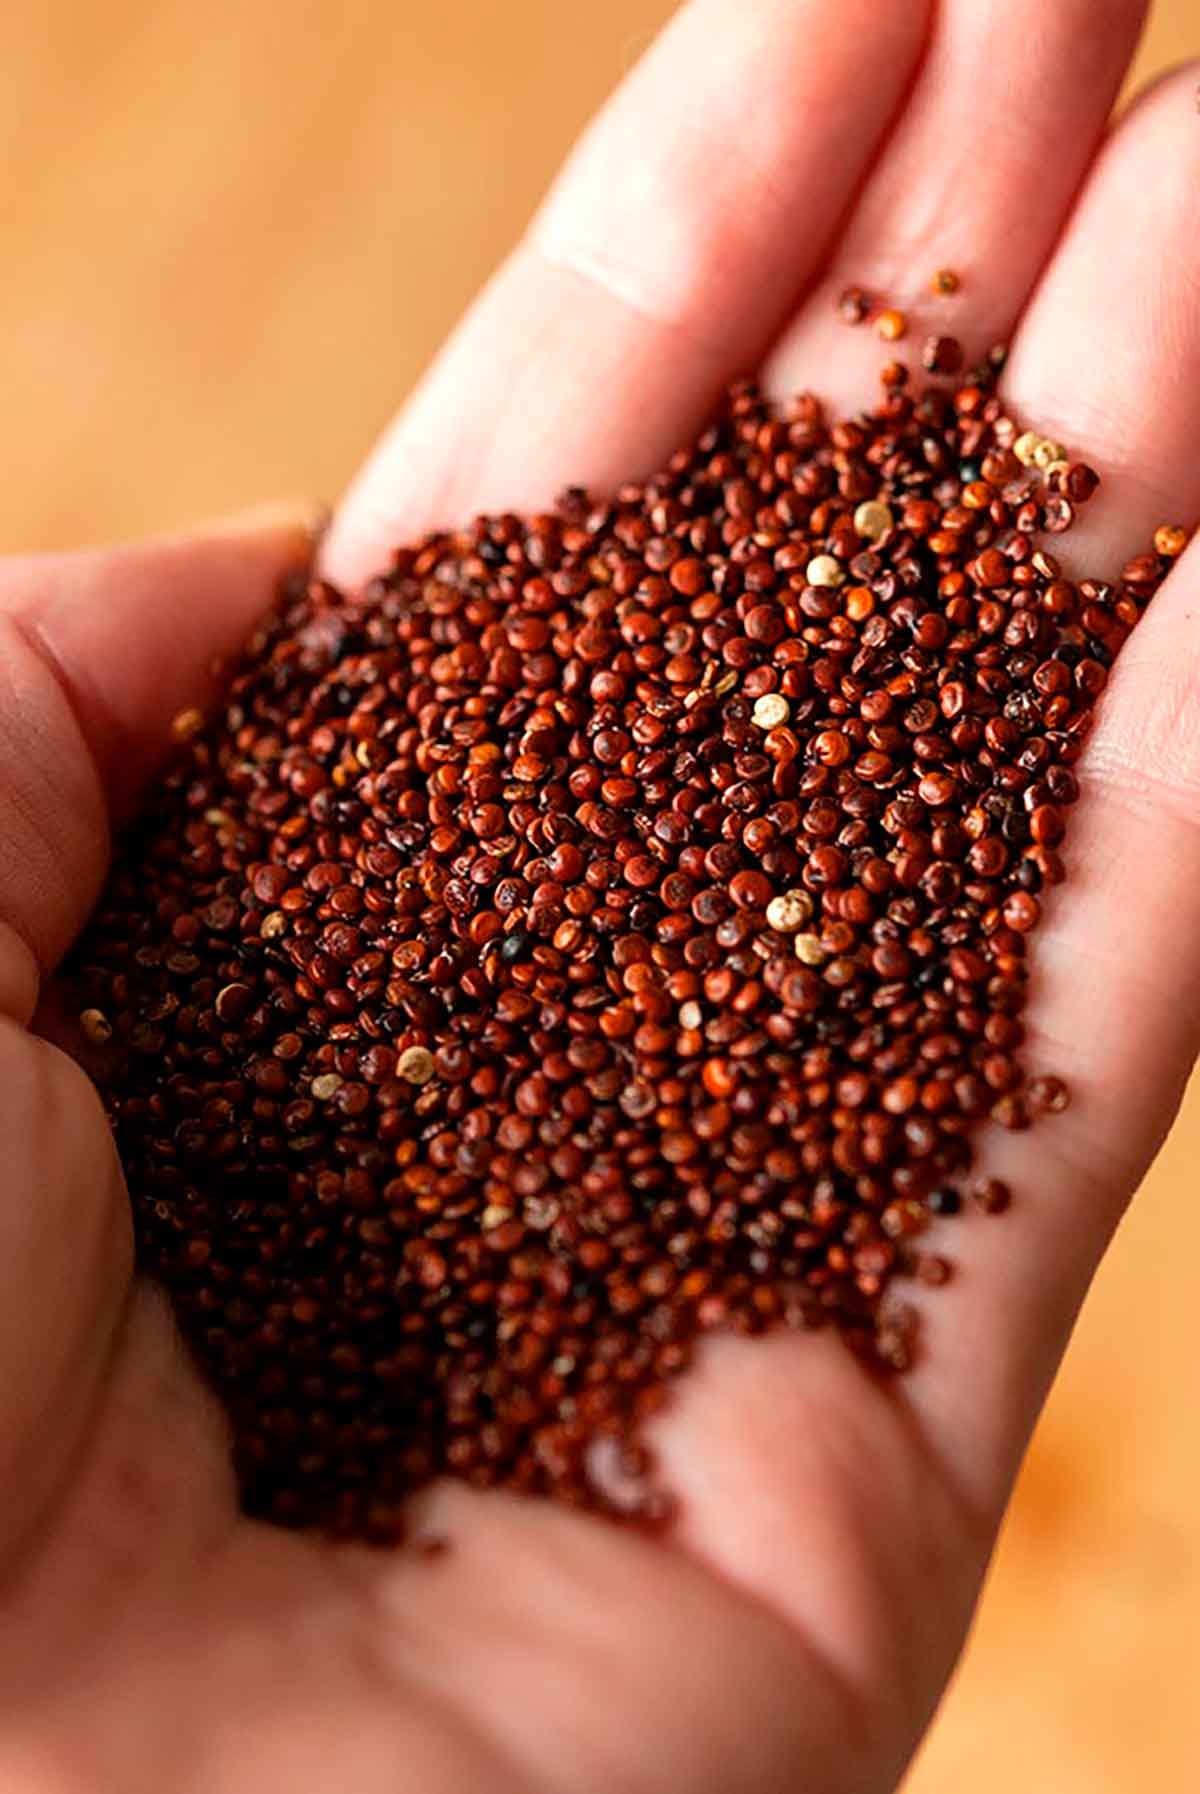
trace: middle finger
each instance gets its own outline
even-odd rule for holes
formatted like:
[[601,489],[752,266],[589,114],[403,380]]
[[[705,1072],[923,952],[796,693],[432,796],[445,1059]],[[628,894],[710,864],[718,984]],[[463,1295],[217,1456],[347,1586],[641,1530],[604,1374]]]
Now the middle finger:
[[[1004,7],[980,6],[976,0],[945,0],[910,104],[863,193],[824,282],[807,299],[768,364],[769,385],[784,393],[813,383],[813,369],[820,369],[820,395],[833,404],[856,409],[872,397],[880,351],[874,330],[848,330],[836,312],[839,293],[854,283],[909,317],[913,331],[960,336],[975,357],[1008,336],[1057,237],[1102,132],[1138,36],[1145,9],[1144,0],[1012,0]],[[946,268],[962,280],[961,299],[931,293],[932,276]]]

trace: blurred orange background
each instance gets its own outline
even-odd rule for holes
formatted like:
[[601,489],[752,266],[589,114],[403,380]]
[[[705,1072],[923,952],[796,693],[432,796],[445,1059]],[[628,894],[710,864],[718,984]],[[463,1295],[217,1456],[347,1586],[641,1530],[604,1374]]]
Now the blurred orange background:
[[[0,288],[0,382],[10,441],[0,493],[0,549],[59,546],[170,526],[258,498],[336,492],[472,292],[519,229],[578,126],[671,10],[668,0],[608,0],[601,8],[544,0],[462,0],[435,8],[390,0],[250,0],[204,8],[185,0],[46,0],[0,12],[0,156],[10,172],[1,203],[7,260]],[[1191,1275],[1200,1253],[1200,1090],[1195,1090],[1100,1278],[1026,1467],[968,1656],[905,1794],[995,1794],[1026,1785],[1058,1794],[1117,1794],[1193,1787],[1200,1747],[1195,1687],[1200,1605],[1200,1424],[1188,1397],[1194,1357]],[[1200,47],[1196,0],[1160,0],[1142,49],[1138,79]]]

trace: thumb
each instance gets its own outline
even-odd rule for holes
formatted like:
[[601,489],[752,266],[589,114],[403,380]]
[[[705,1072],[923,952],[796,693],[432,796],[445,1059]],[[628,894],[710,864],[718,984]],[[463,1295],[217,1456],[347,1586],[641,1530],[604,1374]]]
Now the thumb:
[[6,1497],[0,1517],[0,1569],[35,1527],[64,1482],[90,1421],[124,1311],[131,1263],[128,1205],[112,1138],[95,1091],[79,1068],[46,1041],[27,1032],[42,972],[54,965],[86,914],[106,869],[109,815],[127,803],[168,738],[170,719],[182,706],[204,700],[214,657],[229,653],[249,630],[284,571],[312,554],[312,509],[273,506],[195,534],[116,549],[0,561],[0,1133],[6,1155],[0,1207],[0,1485]]

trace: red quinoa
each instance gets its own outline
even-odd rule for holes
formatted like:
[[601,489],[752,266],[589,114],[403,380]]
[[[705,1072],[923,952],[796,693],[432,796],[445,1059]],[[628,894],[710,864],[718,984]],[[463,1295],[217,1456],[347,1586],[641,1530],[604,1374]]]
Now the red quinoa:
[[[107,1090],[146,1265],[169,1287],[187,1335],[229,1410],[247,1507],[281,1521],[377,1538],[397,1535],[405,1493],[441,1472],[647,1518],[665,1510],[636,1431],[706,1332],[832,1323],[877,1362],[903,1369],[913,1348],[911,1316],[884,1297],[898,1277],[943,1282],[947,1261],[914,1248],[931,1217],[956,1213],[980,1123],[1019,1127],[1067,1099],[1059,1079],[1026,1080],[1021,1053],[1030,943],[1078,789],[1074,768],[1115,655],[1180,547],[1170,531],[1115,582],[1070,579],[1038,537],[1066,526],[1096,477],[1021,436],[993,389],[997,355],[958,388],[912,393],[895,363],[875,413],[831,424],[810,396],[777,413],[748,385],[735,388],[714,424],[654,480],[601,501],[572,490],[549,516],[497,516],[405,549],[357,602],[318,582],[293,581],[208,719],[189,718],[175,763],[127,840],[77,962],[85,1030],[120,1050]],[[993,1179],[971,1187],[985,1211],[1007,1207],[1008,1188]]]

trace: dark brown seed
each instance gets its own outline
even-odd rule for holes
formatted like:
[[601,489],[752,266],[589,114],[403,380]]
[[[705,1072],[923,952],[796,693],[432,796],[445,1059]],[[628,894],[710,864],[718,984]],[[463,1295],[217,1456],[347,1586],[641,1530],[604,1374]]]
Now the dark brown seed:
[[1026,1097],[1031,1109],[1040,1113],[1059,1113],[1069,1106],[1069,1091],[1063,1080],[1053,1075],[1031,1079],[1026,1086]]
[[233,982],[226,985],[218,992],[215,1002],[215,1010],[218,1017],[222,1022],[233,1024],[243,1019],[253,1005],[254,999],[254,990],[250,985],[240,982]]
[[998,1214],[1005,1211],[1010,1205],[1012,1200],[1011,1190],[1008,1185],[999,1179],[991,1178],[979,1181],[974,1187],[972,1193],[977,1204],[988,1214]]
[[1023,890],[1018,890],[1010,895],[1004,904],[1003,913],[1004,920],[1008,927],[1022,934],[1027,933],[1035,927],[1040,917],[1041,907],[1036,898]]
[[1076,505],[1086,503],[1096,491],[1100,483],[1099,475],[1088,465],[1076,462],[1069,466],[1063,480],[1063,489],[1067,497]]
[[928,338],[923,346],[922,361],[926,369],[937,374],[955,374],[961,370],[964,357],[961,343],[953,337],[937,335]]

